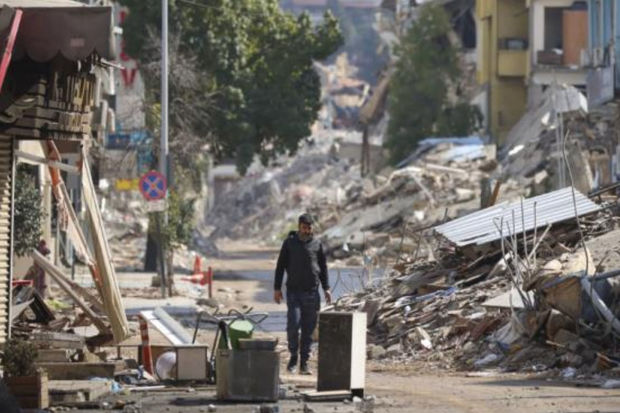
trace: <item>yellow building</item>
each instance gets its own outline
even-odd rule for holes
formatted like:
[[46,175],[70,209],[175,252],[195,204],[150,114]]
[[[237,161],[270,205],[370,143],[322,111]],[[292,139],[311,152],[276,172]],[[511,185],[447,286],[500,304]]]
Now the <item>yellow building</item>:
[[495,138],[498,143],[502,143],[505,137],[512,127],[520,118],[526,109],[528,92],[527,79],[529,71],[529,14],[526,0],[477,0],[476,7],[476,14],[478,22],[478,53],[477,74],[478,82],[486,86],[488,111],[488,125],[490,134]]
[[508,133],[523,114],[529,104],[537,104],[546,88],[553,84],[567,84],[579,88],[587,95],[589,104],[595,106],[613,98],[618,79],[614,80],[614,66],[618,57],[614,38],[618,37],[620,14],[619,0],[477,0],[476,5],[478,62],[477,67],[478,82],[486,87],[486,109],[489,133],[499,144],[503,143]]

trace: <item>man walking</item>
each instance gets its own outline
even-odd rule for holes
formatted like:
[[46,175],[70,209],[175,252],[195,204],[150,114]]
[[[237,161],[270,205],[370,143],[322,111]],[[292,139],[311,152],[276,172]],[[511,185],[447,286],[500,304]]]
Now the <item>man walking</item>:
[[[298,359],[298,351],[300,358],[300,370],[302,374],[311,374],[308,365],[313,330],[316,326],[318,312],[320,307],[320,299],[318,288],[320,283],[323,288],[326,302],[331,305],[331,293],[329,289],[328,274],[325,254],[321,242],[313,238],[312,226],[314,221],[309,214],[302,214],[298,220],[298,231],[292,231],[283,243],[278,259],[275,273],[274,292],[274,301],[279,304],[283,298],[281,289],[285,270],[287,275],[286,288],[288,349],[291,355],[287,368],[290,373],[295,373]],[[298,335],[301,327],[301,341]]]

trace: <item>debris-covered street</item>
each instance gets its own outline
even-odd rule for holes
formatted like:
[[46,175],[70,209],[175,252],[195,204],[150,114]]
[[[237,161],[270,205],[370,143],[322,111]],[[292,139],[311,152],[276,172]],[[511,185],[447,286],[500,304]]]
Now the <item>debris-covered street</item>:
[[429,0],[422,2],[374,0],[80,0],[5,0],[0,3],[0,247],[0,413],[80,411],[137,413],[234,412],[272,413],[385,412],[620,412],[620,82],[616,39],[620,38],[620,4],[615,0]]

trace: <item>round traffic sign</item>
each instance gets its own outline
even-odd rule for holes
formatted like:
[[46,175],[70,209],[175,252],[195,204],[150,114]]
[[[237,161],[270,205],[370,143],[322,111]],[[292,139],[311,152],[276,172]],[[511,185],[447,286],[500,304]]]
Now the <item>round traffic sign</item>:
[[166,194],[167,185],[166,178],[160,173],[153,170],[146,173],[140,178],[139,187],[140,191],[146,200],[152,201],[161,199],[165,198]]

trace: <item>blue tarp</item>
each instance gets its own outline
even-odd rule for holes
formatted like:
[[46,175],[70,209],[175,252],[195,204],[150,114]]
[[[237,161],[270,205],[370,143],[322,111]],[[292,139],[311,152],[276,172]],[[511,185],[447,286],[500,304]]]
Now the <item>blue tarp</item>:
[[445,161],[462,161],[471,160],[484,157],[484,149],[485,141],[479,136],[470,136],[466,137],[432,137],[426,138],[418,142],[418,149],[396,165],[397,168],[402,168],[407,166],[412,162],[431,149],[441,144],[451,144],[454,146],[445,153]]

